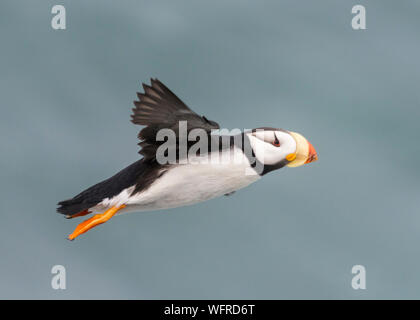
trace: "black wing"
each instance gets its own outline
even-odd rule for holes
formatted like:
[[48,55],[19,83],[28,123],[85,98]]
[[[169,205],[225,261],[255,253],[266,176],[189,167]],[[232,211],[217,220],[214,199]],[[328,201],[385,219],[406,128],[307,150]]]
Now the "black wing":
[[154,159],[158,146],[164,142],[156,141],[156,136],[159,130],[164,129],[170,129],[174,131],[177,137],[179,137],[179,121],[187,121],[187,132],[193,129],[200,128],[205,129],[209,134],[212,130],[221,128],[217,123],[195,113],[179,99],[176,95],[157,79],[151,79],[151,86],[143,84],[144,93],[136,93],[140,101],[134,101],[135,108],[133,108],[132,121],[135,124],[146,126],[138,133],[138,138],[141,140],[139,144],[142,148],[139,152],[147,160]]
[[144,164],[142,158],[119,172],[110,178],[90,187],[71,199],[65,200],[58,203],[59,207],[56,209],[60,213],[70,216],[90,208],[94,206],[106,198],[111,198],[119,193],[124,189],[130,187],[136,183],[139,177],[144,176],[149,169],[149,166]]
[[199,116],[190,109],[173,93],[164,85],[156,79],[151,79],[151,86],[143,84],[144,94],[138,93],[139,101],[134,102],[136,108],[133,109],[132,121],[133,123],[146,126],[140,132],[138,136],[141,141],[139,144],[142,148],[140,152],[144,157],[121,171],[112,177],[97,184],[87,189],[71,199],[59,202],[57,211],[66,215],[71,216],[94,206],[100,202],[105,198],[109,198],[117,194],[126,188],[135,185],[133,194],[140,191],[148,188],[155,180],[166,172],[164,166],[160,165],[155,161],[147,161],[154,159],[159,144],[164,143],[156,141],[156,135],[159,130],[165,128],[172,129],[179,137],[178,126],[179,121],[187,121],[187,132],[195,128],[200,128],[204,129],[209,133],[214,129],[219,129],[219,125],[216,122],[208,120],[204,117]]

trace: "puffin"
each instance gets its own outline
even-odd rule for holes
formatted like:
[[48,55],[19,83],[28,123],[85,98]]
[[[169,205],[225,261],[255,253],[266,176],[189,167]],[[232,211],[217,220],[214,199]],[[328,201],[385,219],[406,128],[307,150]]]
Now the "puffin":
[[104,223],[113,217],[122,213],[161,210],[190,205],[225,195],[230,196],[236,191],[249,185],[273,171],[286,167],[297,167],[316,161],[318,156],[312,144],[302,135],[296,132],[272,127],[264,127],[248,130],[233,130],[221,129],[218,123],[198,114],[193,111],[165,85],[157,79],[151,78],[150,85],[142,83],[144,93],[137,93],[138,100],[134,101],[131,118],[132,123],[143,126],[138,134],[141,158],[111,177],[92,186],[70,199],[58,202],[57,212],[70,219],[92,214],[90,218],[80,223],[66,239],[73,240],[96,226]]

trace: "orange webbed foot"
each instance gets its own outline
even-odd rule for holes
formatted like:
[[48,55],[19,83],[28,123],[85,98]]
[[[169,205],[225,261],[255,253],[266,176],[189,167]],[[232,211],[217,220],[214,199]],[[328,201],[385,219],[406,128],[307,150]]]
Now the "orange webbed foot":
[[125,207],[125,205],[122,205],[118,207],[112,207],[103,213],[101,214],[97,214],[90,218],[79,224],[73,232],[73,233],[68,236],[68,240],[73,240],[80,235],[86,232],[96,226],[100,224],[104,223],[110,219],[121,209]]

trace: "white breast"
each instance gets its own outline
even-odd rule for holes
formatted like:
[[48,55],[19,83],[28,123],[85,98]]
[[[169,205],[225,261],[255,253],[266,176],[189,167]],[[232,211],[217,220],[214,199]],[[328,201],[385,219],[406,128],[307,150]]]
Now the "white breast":
[[121,213],[133,211],[145,211],[169,208],[188,205],[211,199],[242,188],[258,180],[260,176],[251,168],[248,160],[243,154],[242,150],[236,148],[221,153],[218,161],[214,160],[219,156],[219,153],[213,153],[211,159],[198,157],[193,159],[194,163],[183,164],[177,165],[171,168],[163,175],[158,179],[146,190],[130,197],[133,187],[124,190],[118,195],[110,199],[106,199],[98,205],[98,211],[105,207],[124,204],[127,206],[119,212]]

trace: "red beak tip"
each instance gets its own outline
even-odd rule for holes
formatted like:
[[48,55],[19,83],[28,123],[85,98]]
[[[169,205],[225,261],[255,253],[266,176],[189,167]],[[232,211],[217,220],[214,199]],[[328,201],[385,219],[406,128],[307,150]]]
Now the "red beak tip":
[[308,142],[309,146],[309,152],[307,160],[305,163],[310,163],[318,160],[318,156],[316,152],[314,147],[313,147],[311,143]]

